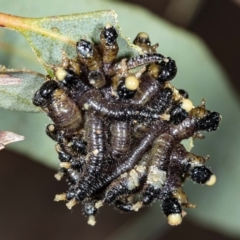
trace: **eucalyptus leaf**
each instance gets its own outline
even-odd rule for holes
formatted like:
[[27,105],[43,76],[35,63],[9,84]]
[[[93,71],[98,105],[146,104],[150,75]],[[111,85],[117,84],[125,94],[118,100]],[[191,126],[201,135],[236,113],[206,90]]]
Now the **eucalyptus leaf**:
[[[107,23],[113,25],[117,28],[116,13],[112,10],[107,11],[99,11],[90,13],[40,18],[27,18],[15,16],[8,14],[0,13],[0,26],[15,30],[21,33],[28,41],[39,60],[43,65],[51,76],[53,76],[51,65],[61,65],[63,50],[69,58],[76,58],[76,42],[81,38],[86,38],[96,43],[99,42],[99,32]],[[19,86],[14,87],[6,86],[0,88],[0,106],[12,110],[16,110],[30,112],[37,112],[41,110],[33,106],[32,101],[33,94],[40,86],[42,75],[31,73],[12,72],[7,74],[1,73],[0,69],[0,78],[5,81],[11,81],[10,75],[14,78],[25,79]],[[133,56],[138,53],[135,46],[129,43],[128,40],[119,33],[118,42],[120,49],[118,56],[120,57],[127,56]]]
[[[203,97],[206,99],[207,108],[222,113],[223,119],[219,130],[214,133],[206,133],[206,139],[195,141],[192,152],[203,155],[209,154],[211,158],[208,163],[218,178],[216,185],[210,188],[196,185],[188,181],[186,191],[190,201],[197,204],[198,208],[193,210],[187,210],[187,219],[191,218],[198,223],[231,235],[240,236],[240,209],[239,205],[240,193],[239,177],[240,169],[240,136],[239,132],[240,126],[240,117],[239,102],[228,82],[228,78],[216,60],[205,45],[198,37],[172,25],[136,5],[125,4],[114,1],[69,0],[67,4],[65,0],[53,0],[44,5],[41,1],[22,0],[20,4],[10,4],[10,0],[1,0],[1,11],[16,15],[23,15],[27,17],[35,17],[71,14],[75,12],[87,12],[105,9],[114,9],[117,13],[122,32],[133,39],[139,31],[145,31],[149,33],[152,43],[160,43],[159,51],[165,55],[174,58],[178,66],[178,74],[173,84],[188,91],[195,105],[198,105]],[[0,113],[1,123],[1,129],[7,129],[26,136],[26,141],[9,145],[9,147],[31,156],[39,162],[54,166],[58,165],[57,155],[54,151],[54,143],[47,138],[44,132],[44,128],[49,121],[43,114],[34,114],[13,112],[2,109]],[[5,29],[0,29],[1,43],[9,48],[0,48],[0,63],[13,67],[25,67],[31,69],[40,69],[40,65],[34,60],[30,49],[22,37]],[[161,213],[157,209],[151,212],[152,218],[148,217],[138,230],[147,239],[152,239],[146,236],[148,230],[149,222],[156,221]],[[137,228],[127,225],[120,230],[129,233]],[[162,234],[163,230],[156,224],[155,229],[151,228],[152,233]]]
[[[28,41],[39,60],[44,66],[48,72],[49,75],[54,76],[50,65],[61,65],[62,51],[64,51],[69,58],[76,58],[76,42],[82,39],[88,39],[95,43],[99,43],[99,32],[106,24],[110,24],[117,28],[116,21],[117,14],[112,10],[107,11],[98,11],[94,12],[61,16],[54,16],[39,18],[27,18],[0,13],[0,26],[5,27],[20,32]],[[119,33],[118,43],[120,50],[118,55],[119,57],[128,56],[133,56],[138,52],[134,49],[134,45],[130,46],[126,38]]]
[[32,102],[33,93],[42,85],[45,80],[45,76],[39,73],[34,72],[25,70],[12,70],[0,69],[0,107],[3,107],[12,110],[24,111],[29,112],[41,112],[41,109],[33,105]]

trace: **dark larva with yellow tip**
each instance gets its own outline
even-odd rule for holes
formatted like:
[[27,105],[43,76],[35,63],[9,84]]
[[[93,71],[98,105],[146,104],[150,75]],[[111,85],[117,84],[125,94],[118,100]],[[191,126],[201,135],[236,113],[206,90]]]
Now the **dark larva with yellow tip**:
[[205,166],[204,165],[207,160],[209,157],[208,156],[204,158],[204,157],[191,153],[189,153],[185,150],[183,146],[181,146],[183,154],[183,160],[181,160],[185,174],[190,177],[193,181],[199,184],[205,184],[209,186],[213,185],[216,181],[216,177],[212,172],[210,169]]
[[76,46],[78,57],[79,60],[81,64],[87,67],[89,71],[96,71],[102,68],[102,61],[100,56],[95,46],[90,42],[86,40],[82,39],[78,42],[77,42]]
[[102,59],[104,66],[105,64],[109,65],[113,63],[116,60],[118,53],[119,48],[117,42],[118,33],[117,32],[113,26],[109,24],[107,24],[102,31],[100,35],[100,43],[99,47],[102,57],[103,55]]
[[151,204],[155,199],[160,197],[160,193],[166,179],[166,175],[168,166],[170,159],[170,154],[174,144],[174,139],[171,135],[167,134],[163,134],[158,137],[155,140],[149,153],[149,159],[150,165],[148,173],[147,180],[144,186],[141,194],[141,198],[144,204],[147,205]]
[[118,40],[118,31],[109,23],[99,29],[100,40],[97,44],[83,39],[76,43],[76,59],[71,59],[64,53],[62,59],[62,65],[53,66],[54,78],[44,83],[34,96],[33,103],[43,109],[54,122],[46,127],[46,134],[56,142],[56,149],[60,163],[60,171],[54,176],[59,180],[64,177],[68,184],[68,190],[63,194],[56,195],[55,201],[67,201],[66,206],[70,209],[79,202],[83,204],[83,214],[88,217],[88,224],[95,225],[96,221],[95,216],[101,206],[107,204],[125,212],[134,212],[156,201],[161,201],[161,207],[170,225],[177,225],[181,223],[184,209],[196,206],[189,202],[186,194],[183,189],[183,182],[188,178],[199,184],[212,185],[216,182],[216,177],[209,168],[205,166],[206,158],[193,154],[186,150],[181,141],[192,137],[201,136],[199,131],[216,131],[221,120],[220,114],[206,109],[204,99],[200,106],[194,107],[186,91],[174,87],[170,81],[176,76],[177,70],[176,62],[172,59],[156,52],[158,44],[152,45],[148,35],[140,32],[133,43],[141,48],[143,54],[134,57],[127,53],[124,58],[118,57],[118,52],[121,48],[122,39]]
[[151,40],[150,42],[149,36],[148,34],[144,32],[140,32],[136,37],[133,42],[134,44],[138,46],[142,49],[143,53],[147,53],[151,54],[152,53],[156,53],[156,50],[159,45],[160,44],[151,45]]
[[[181,223],[182,219],[181,213],[184,205],[187,205],[188,201],[187,196],[183,193],[182,189],[182,179],[183,169],[181,165],[178,161],[180,156],[181,156],[181,150],[177,148],[171,153],[168,169],[168,175],[161,193],[162,205],[162,209],[165,214],[168,218],[168,221],[170,225],[177,225]],[[175,191],[177,193],[181,193],[183,194],[175,194],[174,196]]]

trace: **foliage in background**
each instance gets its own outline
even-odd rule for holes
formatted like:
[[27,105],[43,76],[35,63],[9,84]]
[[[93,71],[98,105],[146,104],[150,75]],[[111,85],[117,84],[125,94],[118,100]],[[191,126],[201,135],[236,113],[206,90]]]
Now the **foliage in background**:
[[[78,12],[86,12],[107,9],[113,9],[119,14],[119,23],[125,36],[129,36],[132,40],[138,32],[145,31],[149,33],[153,44],[158,42],[160,46],[158,51],[166,56],[170,56],[175,59],[178,66],[178,74],[173,85],[187,90],[195,105],[199,104],[202,98],[206,99],[207,108],[216,110],[222,114],[223,120],[218,131],[207,136],[204,141],[197,140],[192,151],[198,154],[208,154],[212,157],[207,164],[212,167],[218,178],[217,185],[211,188],[197,186],[191,187],[191,182],[186,190],[191,202],[198,202],[198,210],[188,210],[188,218],[192,217],[203,224],[216,227],[230,234],[240,235],[240,187],[239,183],[240,163],[240,136],[238,132],[240,128],[240,121],[239,100],[235,97],[228,84],[228,79],[203,43],[196,37],[165,22],[141,8],[112,1],[69,0],[67,5],[64,0],[51,1],[46,5],[40,1],[22,0],[20,4],[13,4],[8,0],[0,0],[2,12],[29,17],[37,17],[70,14]],[[1,108],[0,114],[1,122],[0,129],[12,131],[25,136],[25,141],[13,144],[12,148],[41,162],[53,166],[57,166],[57,155],[54,150],[54,143],[46,137],[44,130],[49,121],[45,114],[36,114],[13,112]],[[25,68],[47,74],[37,61],[36,57],[23,37],[16,33],[0,28],[0,64],[13,68]],[[149,216],[140,220],[139,224],[143,226],[149,226],[148,222],[152,223],[149,232],[159,228],[160,224],[157,220],[161,215],[159,207],[156,205]],[[141,232],[147,232],[143,227]],[[144,239],[136,236],[135,239]],[[81,28],[81,24],[75,27]],[[131,231],[130,225],[127,231]]]

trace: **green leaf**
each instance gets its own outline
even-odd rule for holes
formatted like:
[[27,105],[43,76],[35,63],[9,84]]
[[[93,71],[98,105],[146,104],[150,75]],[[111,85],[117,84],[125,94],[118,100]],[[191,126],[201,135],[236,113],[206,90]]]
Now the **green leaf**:
[[29,112],[41,112],[41,109],[36,107],[32,103],[32,98],[34,93],[42,85],[45,80],[45,76],[39,73],[34,72],[25,70],[8,70],[2,68],[0,71],[0,107],[3,107],[12,110],[24,111]]
[[[112,24],[118,29],[117,24],[116,13],[111,10],[108,11],[101,11],[89,13],[40,18],[25,18],[2,13],[0,13],[0,26],[15,30],[21,33],[28,41],[39,60],[47,70],[49,75],[53,76],[53,71],[50,65],[60,65],[62,60],[62,51],[64,51],[69,58],[76,58],[76,42],[81,38],[86,38],[96,43],[99,42],[100,29],[104,27],[108,23]],[[0,75],[1,78],[10,81],[10,77],[23,79],[22,83],[17,86],[5,86],[0,88],[0,106],[12,110],[31,112],[39,112],[40,110],[32,105],[32,100],[33,94],[39,87],[44,76],[24,71],[16,71],[12,72],[8,72],[8,76],[4,73]],[[119,31],[118,43],[120,47],[119,57],[128,56],[133,56],[137,54],[136,46],[132,45]]]
[[[0,13],[0,26],[8,28],[20,32],[28,41],[39,60],[44,66],[50,76],[54,76],[52,70],[48,65],[57,65],[61,64],[63,50],[69,58],[76,58],[76,42],[83,38],[93,41],[95,43],[99,42],[99,31],[108,23],[118,28],[116,22],[117,14],[112,10],[107,11],[100,11],[89,13],[77,14],[61,16],[55,16],[40,18],[25,18],[2,13]],[[118,43],[120,48],[119,57],[132,55],[133,56],[137,53],[136,48],[128,42],[128,40],[119,33]]]

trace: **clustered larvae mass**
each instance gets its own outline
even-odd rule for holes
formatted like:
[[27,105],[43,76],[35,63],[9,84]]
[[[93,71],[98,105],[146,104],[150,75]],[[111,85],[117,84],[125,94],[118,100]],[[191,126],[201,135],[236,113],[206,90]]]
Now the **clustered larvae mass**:
[[221,119],[219,113],[206,110],[204,100],[200,106],[194,107],[186,91],[174,88],[170,83],[177,73],[175,61],[156,52],[157,44],[151,45],[147,33],[139,33],[134,41],[142,50],[143,54],[136,57],[117,59],[119,47],[117,43],[118,33],[114,27],[108,24],[100,31],[100,44],[95,44],[83,39],[76,43],[77,59],[68,59],[64,53],[61,66],[53,66],[55,77],[46,81],[34,95],[33,102],[36,106],[40,106],[48,115],[54,123],[47,126],[46,131],[47,135],[57,142],[56,147],[60,162],[60,170],[56,175],[57,179],[66,178],[69,187],[66,193],[56,195],[55,201],[65,200],[69,209],[78,203],[82,202],[84,215],[88,217],[88,224],[95,225],[95,216],[99,208],[106,203],[125,212],[137,211],[144,206],[151,205],[155,200],[160,200],[163,213],[167,216],[169,224],[174,225],[180,224],[184,213],[183,208],[196,207],[189,202],[183,190],[183,182],[189,177],[196,183],[210,185],[214,184],[216,179],[211,170],[204,165],[208,157],[199,156],[187,151],[181,143],[183,139],[202,136],[199,131],[212,131],[216,130]]

